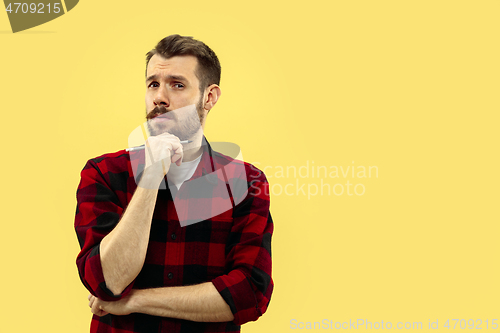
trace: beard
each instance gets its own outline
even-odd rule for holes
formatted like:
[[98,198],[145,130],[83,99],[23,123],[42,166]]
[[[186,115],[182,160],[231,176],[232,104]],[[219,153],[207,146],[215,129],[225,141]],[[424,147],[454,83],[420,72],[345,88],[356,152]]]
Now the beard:
[[[202,102],[202,98],[200,98],[195,108],[189,106],[174,110],[169,110],[165,107],[161,105],[154,108],[153,110],[146,114],[147,126],[151,136],[156,136],[165,133],[169,133],[177,137],[182,141],[192,138],[195,134],[199,132],[205,116],[203,111]],[[162,116],[168,119],[165,123],[153,121],[154,117]]]

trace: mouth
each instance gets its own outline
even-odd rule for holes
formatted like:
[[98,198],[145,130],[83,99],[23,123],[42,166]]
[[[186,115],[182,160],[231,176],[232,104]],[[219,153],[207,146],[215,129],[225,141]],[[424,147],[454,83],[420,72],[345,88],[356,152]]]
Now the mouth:
[[152,120],[154,119],[158,121],[164,120],[163,121],[167,120],[171,120],[174,119],[174,115],[170,112],[169,111],[165,112],[153,112],[149,115],[147,116],[147,120]]
[[160,115],[156,115],[152,117],[149,121],[160,123],[164,123],[172,120],[171,117],[167,116],[164,114]]
[[170,114],[170,112],[167,113],[155,115],[154,119],[161,120],[172,120],[174,118],[172,114]]
[[165,118],[172,119],[172,115],[171,112],[166,112],[168,113],[156,114],[155,117]]

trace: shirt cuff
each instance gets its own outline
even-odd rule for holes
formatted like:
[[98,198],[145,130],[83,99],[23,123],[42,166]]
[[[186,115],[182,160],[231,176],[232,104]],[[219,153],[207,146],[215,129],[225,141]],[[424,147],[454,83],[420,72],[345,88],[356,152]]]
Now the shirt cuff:
[[117,301],[121,299],[127,295],[131,290],[133,286],[133,282],[128,285],[122,293],[115,295],[106,285],[103,273],[100,257],[100,248],[99,243],[91,250],[86,261],[84,272],[85,281],[83,281],[85,285],[93,295],[104,301]]
[[252,285],[248,279],[242,271],[237,269],[230,272],[229,274],[220,276],[212,280],[212,282],[222,297],[229,306],[233,314],[234,318],[233,322],[238,325],[241,325],[247,322],[257,320],[262,314],[262,312],[258,305],[258,302]]

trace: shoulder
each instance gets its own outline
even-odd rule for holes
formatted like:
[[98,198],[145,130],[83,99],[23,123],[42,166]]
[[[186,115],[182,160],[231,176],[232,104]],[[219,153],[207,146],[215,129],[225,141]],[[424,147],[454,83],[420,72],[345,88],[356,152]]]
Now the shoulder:
[[131,166],[129,153],[124,150],[121,150],[116,152],[104,154],[88,160],[81,172],[81,176],[82,180],[86,180],[88,182],[95,182],[106,183],[110,187],[125,190],[124,185],[128,183],[129,178],[133,177]]
[[98,169],[101,173],[105,173],[109,172],[118,173],[128,171],[128,166],[130,162],[130,158],[129,153],[124,150],[121,150],[116,152],[111,153],[107,153],[94,158],[88,160],[84,168],[84,170],[92,168]]
[[[81,173],[81,179],[79,189],[87,188],[90,184],[92,191],[103,191],[104,188],[112,189],[114,192],[118,192],[123,194],[129,192],[129,187],[136,183],[133,180],[133,174],[130,167],[130,160],[129,153],[124,150],[122,150],[112,153],[108,153],[88,160]],[[95,184],[100,184],[104,186],[95,188]],[[124,203],[126,198],[120,197]]]

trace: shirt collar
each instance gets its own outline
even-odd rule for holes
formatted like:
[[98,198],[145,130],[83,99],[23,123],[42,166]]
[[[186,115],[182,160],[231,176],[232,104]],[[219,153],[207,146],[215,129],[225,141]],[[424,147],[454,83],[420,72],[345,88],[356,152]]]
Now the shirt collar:
[[213,152],[211,147],[205,136],[203,136],[202,144],[201,146],[202,152],[202,156],[200,162],[193,175],[188,181],[194,179],[213,173],[216,169],[215,164],[213,157]]

